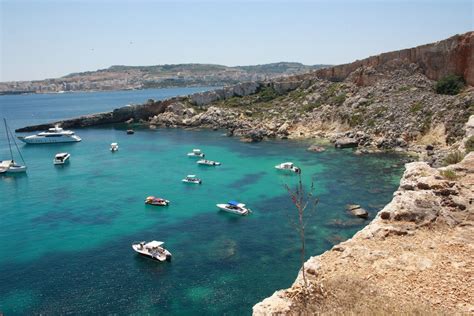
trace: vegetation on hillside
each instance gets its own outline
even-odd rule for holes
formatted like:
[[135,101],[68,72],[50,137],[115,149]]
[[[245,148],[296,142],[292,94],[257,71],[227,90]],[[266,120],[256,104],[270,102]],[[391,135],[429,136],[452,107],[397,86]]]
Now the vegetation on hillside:
[[457,94],[464,88],[465,84],[463,77],[456,75],[448,75],[438,80],[435,86],[435,89],[438,94],[455,95]]

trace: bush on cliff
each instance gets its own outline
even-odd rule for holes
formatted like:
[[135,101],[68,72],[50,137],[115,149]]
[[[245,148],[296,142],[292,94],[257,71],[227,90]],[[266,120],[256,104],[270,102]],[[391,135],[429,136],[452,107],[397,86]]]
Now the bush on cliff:
[[465,143],[466,154],[470,153],[470,152],[474,151],[474,136],[471,136]]
[[454,151],[447,155],[444,160],[444,164],[447,166],[448,165],[459,163],[464,158],[464,154],[460,151]]
[[448,75],[438,80],[435,86],[435,89],[438,94],[455,95],[459,93],[464,87],[465,83],[463,77],[456,75]]

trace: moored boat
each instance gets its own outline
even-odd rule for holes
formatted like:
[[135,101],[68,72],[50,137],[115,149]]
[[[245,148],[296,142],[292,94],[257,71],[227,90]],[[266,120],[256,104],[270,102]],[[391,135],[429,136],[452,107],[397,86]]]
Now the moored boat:
[[237,202],[238,201],[229,201],[228,203],[222,204],[216,204],[216,205],[220,210],[234,214],[245,216],[243,215],[247,215],[252,211],[248,208],[247,208],[245,204]]
[[119,148],[118,143],[111,143],[110,147],[110,151],[113,152],[119,151],[118,150]]
[[130,135],[134,134],[134,130],[133,129],[129,129],[125,132],[129,135]]
[[193,149],[193,151],[187,154],[188,157],[192,157],[192,158],[196,157],[201,158],[205,157],[205,154],[200,151],[202,150],[198,149]]
[[164,248],[164,242],[158,241],[152,240],[154,241],[146,242],[144,241],[132,244],[133,250],[140,254],[155,260],[162,261],[160,262],[167,261],[171,261],[172,255],[168,250]]
[[80,142],[81,138],[72,131],[68,130],[63,130],[60,126],[56,126],[53,128],[49,128],[48,131],[37,133],[39,134],[22,137],[17,137],[22,141],[28,144],[42,144],[59,143],[76,142]]
[[[4,122],[6,134],[8,142],[10,155],[11,160],[0,161],[0,173],[19,173],[26,172],[27,168],[24,160],[20,150],[15,140],[14,136],[8,127],[7,123],[5,118],[4,117]],[[11,145],[12,140],[22,161],[24,165],[21,165],[15,162],[12,149],[12,143]]]
[[68,162],[69,162],[70,154],[65,152],[66,153],[60,153],[56,154],[54,159],[53,162],[56,165],[62,165]]
[[148,196],[145,200],[145,204],[147,204],[157,206],[168,206],[170,203],[170,201],[162,198],[158,198],[153,196]]
[[284,171],[291,171],[295,173],[301,173],[301,169],[293,164],[292,162],[285,162],[275,166],[276,169]]
[[203,181],[195,176],[197,175],[187,175],[183,180],[182,178],[182,182],[186,183],[201,184],[202,182]]
[[203,159],[198,161],[197,160],[197,164],[201,165],[212,166],[218,166],[222,164],[219,162]]

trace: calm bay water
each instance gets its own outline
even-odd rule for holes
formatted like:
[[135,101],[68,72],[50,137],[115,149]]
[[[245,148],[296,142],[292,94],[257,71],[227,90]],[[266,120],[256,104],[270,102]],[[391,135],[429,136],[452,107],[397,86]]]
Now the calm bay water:
[[[313,179],[320,202],[308,225],[308,255],[319,254],[341,240],[348,238],[365,225],[365,221],[352,218],[345,213],[345,203],[357,203],[368,209],[372,216],[391,198],[402,172],[401,157],[390,155],[356,156],[349,150],[329,150],[318,154],[307,152],[308,142],[270,141],[253,144],[242,143],[237,139],[222,136],[222,131],[192,131],[168,129],[148,130],[138,128],[134,135],[126,135],[121,125],[75,130],[84,140],[78,144],[34,145],[19,145],[29,168],[26,176],[0,176],[0,311],[10,314],[116,313],[121,314],[250,314],[252,305],[279,289],[290,286],[298,272],[298,238],[288,222],[288,214],[295,214],[283,185],[295,183],[296,177],[279,173],[272,167],[279,162],[291,161],[302,167],[304,180],[308,185]],[[152,90],[102,93],[49,95],[0,96],[0,110],[14,128],[87,113],[108,110],[115,107],[194,91],[190,89]],[[173,262],[162,264],[137,256],[130,247],[134,240],[163,240],[173,255]],[[255,212],[246,218],[216,211],[215,204],[232,199],[245,201]],[[221,167],[201,167],[185,155],[193,148],[201,148],[208,158],[222,161]],[[172,201],[170,207],[160,208],[143,205],[143,199],[149,195],[162,196]],[[71,163],[63,167],[52,166],[53,154],[62,151],[71,152]],[[196,174],[204,180],[202,185],[185,185],[180,180],[187,174]],[[9,159],[4,133],[0,137],[0,159]],[[121,150],[113,155],[109,150],[110,142],[118,142]]]

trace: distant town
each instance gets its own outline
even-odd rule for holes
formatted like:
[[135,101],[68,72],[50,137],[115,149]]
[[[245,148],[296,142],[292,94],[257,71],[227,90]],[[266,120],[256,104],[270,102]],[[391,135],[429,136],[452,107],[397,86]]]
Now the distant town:
[[11,94],[40,93],[58,93],[82,91],[136,90],[140,89],[193,86],[219,86],[235,84],[239,82],[268,80],[275,77],[306,73],[311,71],[329,66],[330,65],[305,65],[300,63],[280,62],[260,65],[227,67],[229,66],[206,64],[182,64],[147,66],[112,66],[106,69],[70,74],[60,78],[30,81],[0,82],[0,95]]

